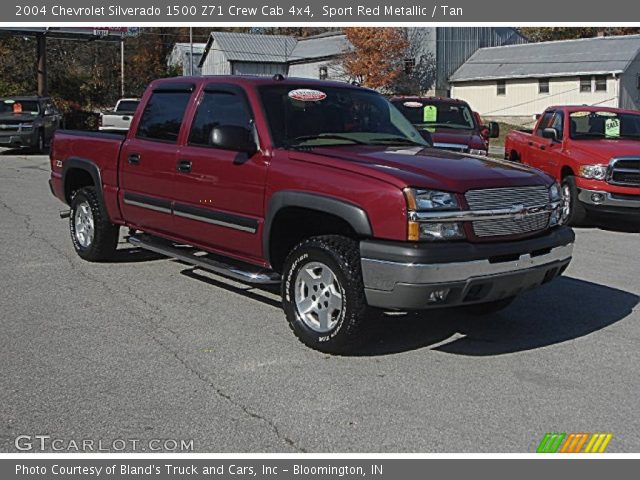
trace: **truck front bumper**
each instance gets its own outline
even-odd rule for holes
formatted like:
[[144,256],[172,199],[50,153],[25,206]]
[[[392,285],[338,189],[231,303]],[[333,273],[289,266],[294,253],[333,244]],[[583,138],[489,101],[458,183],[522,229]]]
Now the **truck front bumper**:
[[24,148],[31,147],[37,144],[37,137],[35,133],[28,131],[30,132],[14,133],[9,134],[7,133],[4,134],[0,133],[0,147],[13,148]]
[[489,302],[513,296],[551,281],[565,270],[571,260],[574,238],[574,232],[569,227],[559,227],[540,237],[510,242],[475,244],[460,242],[448,244],[411,244],[407,242],[361,241],[361,259],[366,298],[369,306],[392,310],[408,310]]
[[585,208],[591,213],[613,214],[617,215],[622,214],[640,218],[640,195],[624,194],[605,191],[586,189],[582,188],[579,192],[578,197],[579,201],[584,204]]

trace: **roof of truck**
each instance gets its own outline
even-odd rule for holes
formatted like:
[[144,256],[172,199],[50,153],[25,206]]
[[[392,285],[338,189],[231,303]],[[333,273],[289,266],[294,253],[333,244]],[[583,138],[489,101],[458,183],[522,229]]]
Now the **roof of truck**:
[[277,76],[279,75],[271,76],[234,75],[205,75],[203,76],[186,76],[166,78],[156,80],[151,83],[155,86],[168,83],[192,83],[197,85],[204,83],[227,83],[243,85],[250,85],[259,86],[284,84],[282,85],[311,86],[316,88],[327,87],[358,88],[358,89],[371,90],[358,84],[338,81],[291,77]]

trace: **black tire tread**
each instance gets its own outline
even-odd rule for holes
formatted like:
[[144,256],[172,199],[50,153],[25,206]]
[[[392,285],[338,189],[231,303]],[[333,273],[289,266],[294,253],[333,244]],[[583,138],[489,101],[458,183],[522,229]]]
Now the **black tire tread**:
[[[364,293],[364,284],[361,269],[359,245],[356,240],[338,235],[323,235],[308,238],[296,245],[291,251],[285,261],[285,273],[292,261],[304,251],[318,249],[323,251],[333,257],[340,267],[342,274],[346,277],[348,285],[344,285],[344,289],[349,289],[351,301],[351,313],[347,313],[342,325],[340,333],[340,340],[336,342],[315,343],[311,344],[304,339],[289,320],[289,327],[301,342],[317,350],[329,353],[340,354],[349,352],[366,340],[364,325],[367,315],[370,311]],[[283,303],[285,300],[285,292],[286,284],[283,280],[282,289]]]
[[[114,255],[117,246],[119,235],[119,227],[110,222],[101,204],[95,189],[95,187],[84,187],[75,192],[71,202],[71,214],[69,218],[69,226],[74,248],[79,256],[87,261],[97,262],[110,260]],[[75,237],[74,215],[75,207],[83,197],[87,200],[92,211],[94,223],[94,237],[93,242],[88,248],[84,248],[79,245]]]

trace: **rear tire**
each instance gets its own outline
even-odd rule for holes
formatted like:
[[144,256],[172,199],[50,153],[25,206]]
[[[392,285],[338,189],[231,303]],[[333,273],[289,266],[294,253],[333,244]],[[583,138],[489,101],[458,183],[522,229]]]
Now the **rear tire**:
[[578,226],[584,223],[587,216],[587,212],[584,206],[578,198],[578,191],[574,176],[568,175],[562,180],[561,187],[563,195],[563,204],[561,216],[561,223],[572,226]]
[[362,328],[369,310],[365,299],[358,243],[353,239],[336,235],[314,237],[304,240],[294,247],[285,261],[283,272],[282,292],[283,308],[291,329],[301,342],[314,349],[329,353],[347,353],[363,341]]
[[75,251],[82,258],[89,261],[104,261],[112,258],[116,249],[119,235],[119,227],[110,223],[100,203],[94,187],[86,187],[77,191],[71,202],[71,210],[69,220],[70,234]]
[[493,314],[498,312],[506,308],[514,301],[515,297],[506,298],[485,303],[474,304],[461,307],[461,311],[468,314],[472,315],[476,315],[480,316]]

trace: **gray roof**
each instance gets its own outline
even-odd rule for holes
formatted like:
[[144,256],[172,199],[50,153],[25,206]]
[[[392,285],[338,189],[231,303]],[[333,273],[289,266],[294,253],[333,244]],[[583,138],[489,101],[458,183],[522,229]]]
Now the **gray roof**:
[[[175,43],[173,49],[176,50],[190,51],[191,47],[191,43]],[[193,49],[194,53],[202,53],[204,50],[206,44],[204,43],[193,43]]]
[[479,49],[450,78],[450,82],[515,78],[574,76],[582,74],[604,74],[624,72],[640,52],[640,34],[630,36],[604,37],[574,40],[523,44]]
[[291,63],[302,62],[309,60],[337,56],[349,51],[352,47],[345,34],[338,32],[330,32],[305,38],[299,39],[292,53],[291,58]]
[[278,63],[283,63],[288,60],[296,44],[296,39],[290,36],[276,35],[266,35],[229,32],[212,32],[205,48],[204,60],[214,41],[219,49],[223,51],[226,58],[231,61]]

